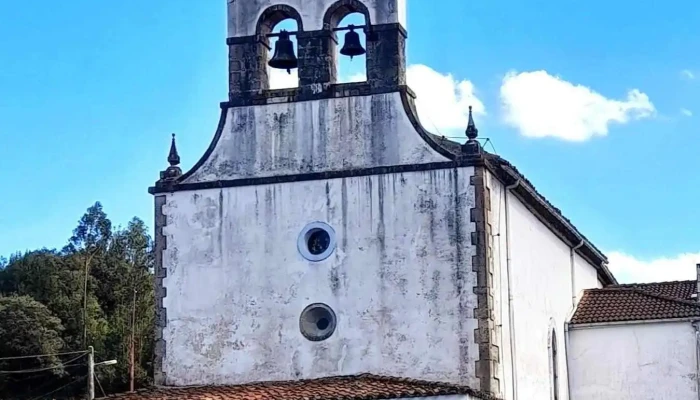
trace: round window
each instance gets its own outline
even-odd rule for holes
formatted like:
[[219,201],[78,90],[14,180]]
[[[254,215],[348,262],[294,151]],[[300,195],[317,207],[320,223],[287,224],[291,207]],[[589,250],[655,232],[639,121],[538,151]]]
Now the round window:
[[300,330],[303,336],[312,341],[321,341],[327,339],[334,333],[336,326],[336,316],[333,310],[325,304],[319,303],[308,305],[302,312],[300,318]]
[[297,246],[299,251],[304,258],[311,261],[320,261],[329,257],[335,249],[336,243],[334,230],[329,225],[322,222],[315,222],[306,226],[299,235]]

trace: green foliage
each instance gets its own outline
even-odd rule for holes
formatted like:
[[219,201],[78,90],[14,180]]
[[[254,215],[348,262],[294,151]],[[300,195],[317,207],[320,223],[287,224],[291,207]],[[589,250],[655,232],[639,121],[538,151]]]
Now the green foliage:
[[[55,317],[47,307],[29,296],[11,296],[0,298],[0,353],[5,357],[16,357],[37,354],[53,354],[63,350],[64,344],[61,335],[63,327],[59,318]],[[49,368],[43,377],[62,376],[67,373],[57,355],[47,357],[23,359],[0,360],[0,385],[0,389],[10,393],[27,388],[27,384],[41,377],[40,370]],[[28,372],[19,378],[12,374],[4,371],[16,371],[23,370]]]
[[[11,255],[9,259],[0,258],[0,358],[85,350],[89,346],[95,347],[95,361],[117,359],[117,365],[99,367],[96,374],[107,394],[129,389],[130,348],[133,334],[135,366],[135,387],[141,387],[150,383],[154,334],[154,306],[152,241],[144,222],[135,217],[125,228],[114,228],[99,202],[91,206],[81,218],[66,246],[60,251],[44,249]],[[64,365],[72,356],[55,356],[0,362],[0,398],[33,398],[75,381],[86,374],[84,365]],[[85,379],[51,395],[55,398],[67,398],[85,393]],[[43,371],[9,374],[1,371],[33,370],[47,368]],[[41,382],[42,390],[37,390],[37,379]]]

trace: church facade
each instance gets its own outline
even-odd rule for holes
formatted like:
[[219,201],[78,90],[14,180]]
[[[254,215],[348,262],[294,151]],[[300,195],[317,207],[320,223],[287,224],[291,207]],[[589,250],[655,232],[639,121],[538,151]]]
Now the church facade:
[[[406,0],[228,0],[229,100],[222,103],[218,127],[207,151],[189,170],[183,173],[173,137],[168,167],[150,192],[154,195],[157,311],[155,378],[157,385],[172,387],[201,386],[231,387],[260,382],[307,382],[366,374],[383,379],[405,379],[444,389],[427,395],[458,395],[464,398],[569,399],[564,326],[583,290],[617,283],[606,267],[607,259],[509,162],[482,149],[471,113],[464,145],[430,133],[421,125],[414,106],[415,95],[406,84]],[[299,88],[270,90],[267,68],[270,32],[277,23],[290,17],[297,22]],[[339,21],[352,12],[365,17],[367,81],[337,84],[337,34]],[[412,397],[403,392],[385,398]]]

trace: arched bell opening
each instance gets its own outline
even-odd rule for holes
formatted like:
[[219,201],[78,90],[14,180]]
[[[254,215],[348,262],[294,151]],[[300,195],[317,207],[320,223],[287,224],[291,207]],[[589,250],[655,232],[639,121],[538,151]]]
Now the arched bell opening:
[[264,59],[265,81],[264,88],[274,89],[298,87],[299,83],[297,71],[298,63],[298,50],[296,32],[304,31],[302,19],[298,11],[289,5],[274,5],[263,11],[258,21],[256,32],[262,46],[267,49]]
[[281,21],[274,26],[269,37],[269,49],[266,63],[270,89],[294,88],[299,86],[298,71],[298,47],[296,35],[293,34],[299,30],[296,20],[289,18]]
[[337,83],[357,82],[366,81],[367,73],[367,64],[366,55],[367,43],[365,29],[360,27],[366,26],[365,16],[362,13],[357,12],[346,15],[338,24],[338,27],[346,27],[350,29],[342,31],[335,31],[337,43],[334,56],[335,60],[334,64],[336,68]]
[[371,25],[369,10],[360,0],[339,0],[326,10],[324,17],[324,28],[333,31],[335,40],[331,50],[332,66],[337,83],[366,81],[367,73],[367,40],[366,35]]

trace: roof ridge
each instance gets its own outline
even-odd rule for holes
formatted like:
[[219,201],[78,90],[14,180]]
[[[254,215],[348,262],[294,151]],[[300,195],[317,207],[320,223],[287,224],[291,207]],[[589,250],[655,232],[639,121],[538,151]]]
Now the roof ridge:
[[[344,398],[350,400],[370,400],[380,398],[386,398],[393,399],[467,394],[485,400],[497,400],[494,396],[462,384],[386,375],[377,375],[370,373],[354,374],[298,379],[246,382],[238,384],[220,385],[195,385],[186,387],[176,386],[152,386],[143,391],[121,393],[117,395],[104,397],[104,399],[118,399],[130,400],[152,398],[141,393],[162,394],[184,394],[189,390],[205,389],[212,393],[223,393],[229,397],[221,397],[241,400],[248,397],[244,396],[247,390],[252,392],[261,391],[263,399],[278,398],[316,400],[327,398],[335,392],[339,392],[331,398]],[[312,391],[302,397],[293,393],[298,390]],[[192,392],[194,398],[204,398],[205,393],[198,392]],[[356,392],[350,396],[346,393]],[[282,396],[286,392],[288,396]]]
[[659,294],[655,293],[632,286],[623,287],[615,286],[600,288],[585,289],[583,293],[590,292],[633,292],[644,295],[648,297],[652,297],[677,303],[688,305],[698,308],[700,308],[700,302],[697,302],[678,298]]
[[649,292],[644,290],[638,289],[630,289],[636,292],[646,296],[660,299],[676,303],[688,305],[696,308],[700,309],[700,303],[693,301],[681,299]]
[[618,288],[638,286],[642,286],[661,285],[667,284],[690,283],[697,283],[697,279],[693,279],[689,280],[681,280],[665,281],[661,281],[642,283],[631,283],[612,285],[605,286],[603,289],[612,288]]

